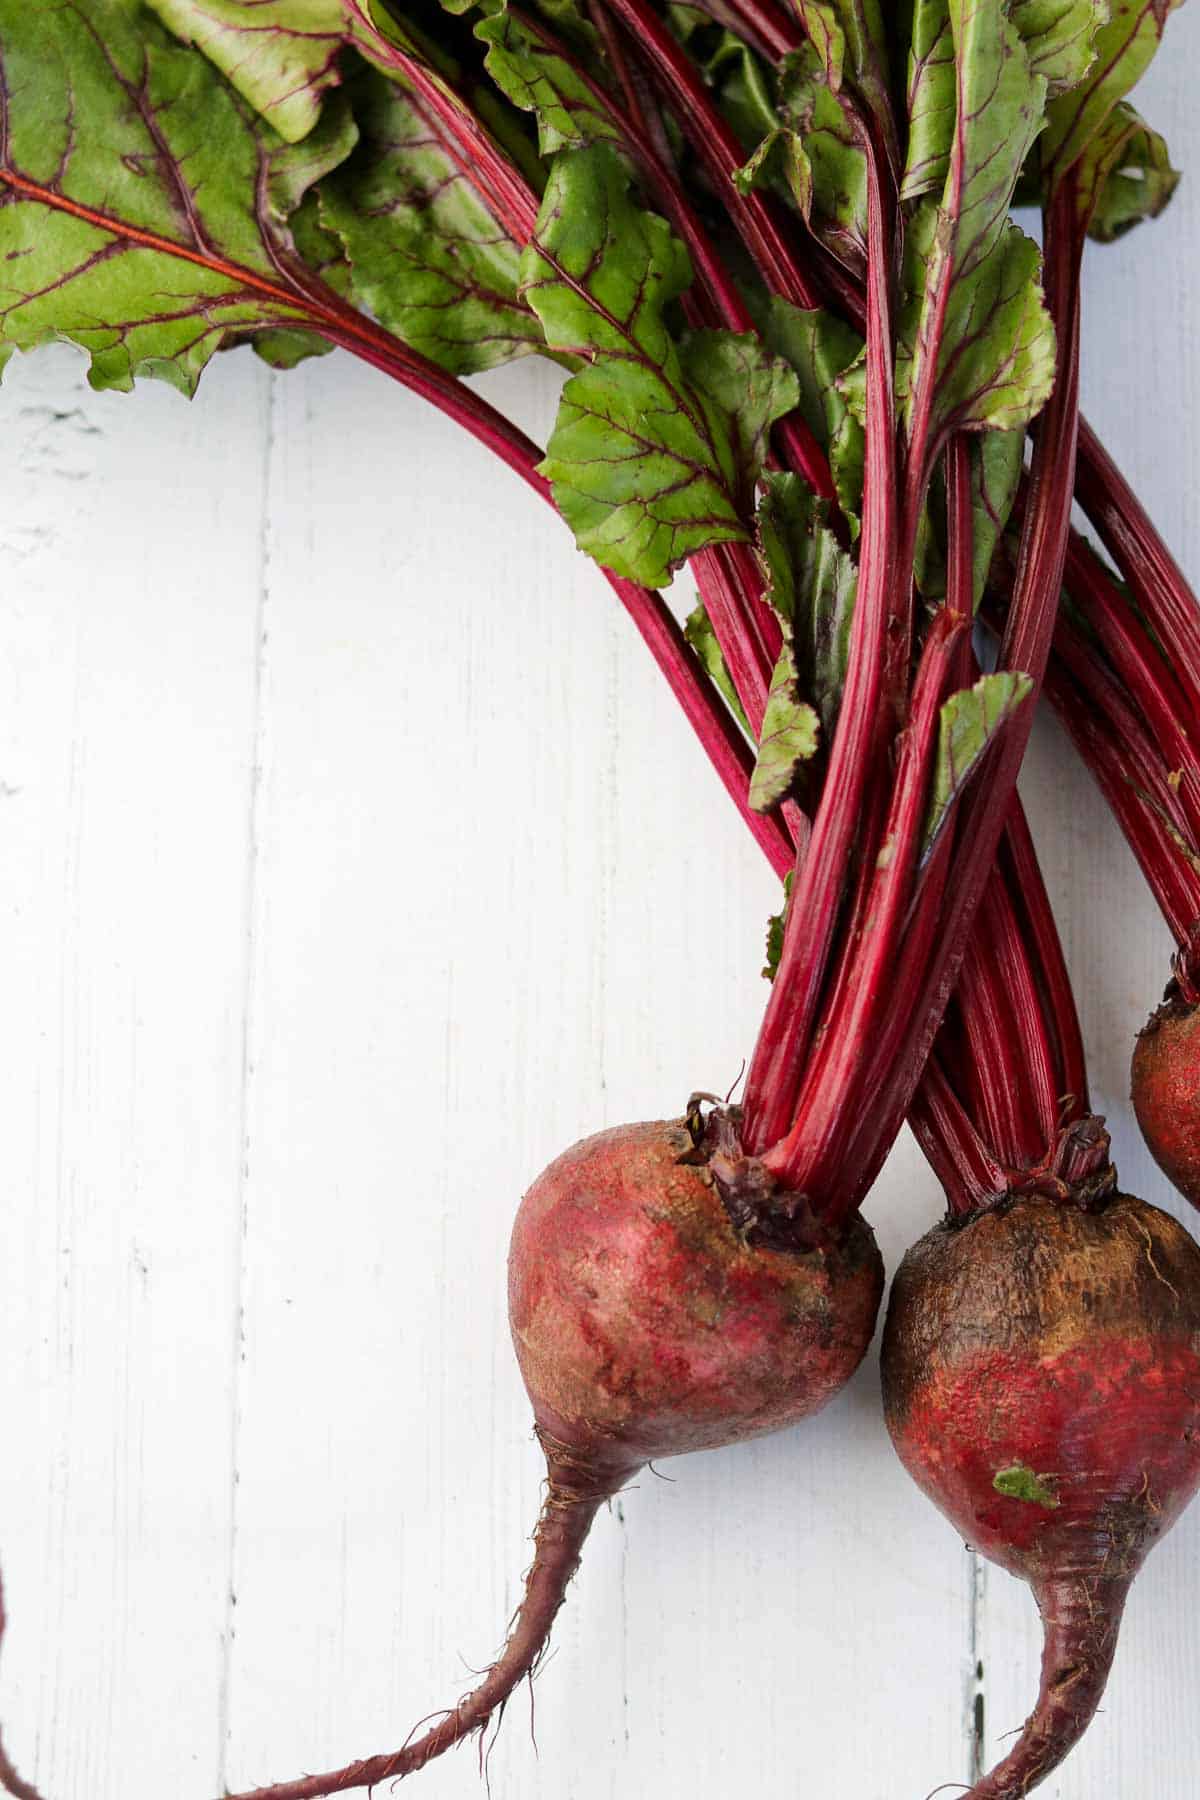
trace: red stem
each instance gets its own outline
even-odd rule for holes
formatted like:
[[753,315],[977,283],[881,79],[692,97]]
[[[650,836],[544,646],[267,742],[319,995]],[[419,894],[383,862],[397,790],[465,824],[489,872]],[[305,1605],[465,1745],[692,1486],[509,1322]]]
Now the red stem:
[[882,842],[884,849],[871,872],[871,898],[861,930],[855,931],[851,978],[831,1000],[816,1036],[821,1048],[808,1071],[790,1133],[763,1158],[786,1186],[820,1199],[837,1193],[841,1160],[861,1109],[869,1103],[871,1073],[881,1036],[887,1037],[897,947],[910,918],[940,707],[950,687],[961,681],[970,665],[967,636],[973,612],[973,527],[968,455],[964,439],[953,441],[947,459],[949,558],[947,601],[928,632],[914,686],[911,722],[902,737],[892,808]]
[[760,735],[770,678],[770,665],[760,642],[748,624],[739,583],[728,559],[717,554],[717,546],[694,553],[689,563],[732,681],[756,741]]
[[[1054,1046],[1036,981],[1001,863],[988,885],[981,903],[982,928],[973,932],[966,950],[964,968],[973,957],[982,961],[1013,1014],[1013,1043],[1019,1063],[1017,1079],[1013,1085],[1013,1107],[1019,1124],[1015,1168],[1029,1166],[1043,1158],[1055,1142],[1059,1120],[1059,1082],[1056,1071]],[[988,1070],[995,1044],[986,1046],[984,1068]]]
[[1173,785],[1191,832],[1200,832],[1200,764],[1189,729],[1192,714],[1200,709],[1195,683],[1186,665],[1180,665],[1183,677],[1179,680],[1091,548],[1084,541],[1072,541],[1067,555],[1066,590],[1097,637],[1117,680],[1123,685],[1131,705],[1140,712],[1167,768],[1178,776]]
[[955,993],[911,1102],[908,1121],[946,1190],[952,1213],[967,1214],[1010,1192],[1031,1169],[1054,1166],[1067,1126],[1088,1116],[1089,1104],[1078,1017],[1049,905],[1020,802],[1014,794],[996,868],[971,935]]
[[645,0],[604,0],[625,24],[632,38],[649,62],[688,139],[717,190],[728,205],[730,218],[768,287],[801,307],[814,308],[821,299],[794,255],[789,241],[791,220],[771,198],[755,190],[742,197],[733,186],[732,175],[746,163],[746,153],[719,112],[689,58]]
[[809,1059],[791,1130],[762,1157],[785,1187],[806,1193],[820,1207],[826,1194],[824,1171],[835,1164],[853,1127],[878,1020],[889,1009],[896,945],[907,919],[927,804],[931,766],[937,742],[937,722],[963,621],[947,607],[938,614],[928,632],[914,687],[911,724],[903,736],[894,790],[878,857],[868,864],[870,886],[864,917],[849,939],[856,948],[848,962],[849,980],[832,997],[813,1040],[819,1047]]
[[920,1146],[947,1195],[951,1214],[965,1216],[1009,1190],[1008,1173],[992,1156],[953,1089],[941,1064],[941,1038],[931,1054],[909,1111],[909,1122]]
[[1052,1024],[1055,1033],[1056,1103],[1063,1123],[1090,1113],[1086,1060],[1077,1009],[1057,927],[1020,796],[1013,794],[1000,853],[1014,907],[1023,921],[1022,935],[1031,952],[1044,993],[1043,1017]]
[[804,43],[804,35],[797,22],[761,0],[714,0],[698,0],[702,10],[713,12],[714,18],[718,18],[717,7],[731,25],[765,60],[780,59]]
[[1180,948],[1186,948],[1200,912],[1200,871],[1171,834],[1174,829],[1184,838],[1184,825],[1175,813],[1175,798],[1136,717],[1089,664],[1087,652],[1061,620],[1055,635],[1055,655],[1047,674],[1046,693],[1078,752],[1107,801]]
[[1017,1016],[999,975],[993,935],[999,927],[995,915],[989,917],[989,888],[980,906],[977,927],[967,947],[955,992],[964,1058],[960,1084],[970,1096],[970,1113],[982,1136],[1004,1169],[1017,1168],[1036,1158],[1036,1137],[1032,1149],[1029,1142],[1029,1115],[1025,1100],[1025,1072]]
[[868,773],[876,767],[880,746],[881,700],[889,611],[895,583],[895,452],[890,285],[891,261],[890,207],[886,206],[874,156],[868,156],[870,191],[869,213],[866,466],[858,589],[852,624],[848,671],[825,782],[806,857],[796,873],[779,968],[747,1077],[744,1105],[744,1144],[749,1154],[760,1154],[783,1137],[791,1126],[842,901]]
[[[1072,499],[1078,410],[1080,232],[1076,221],[1074,185],[1069,177],[1060,184],[1046,217],[1046,285],[1059,348],[1057,385],[1036,427],[1035,448],[1014,593],[998,667],[1026,671],[1037,693],[1043,678],[1061,590]],[[926,968],[907,957],[892,996],[894,1009],[910,1021],[902,1052],[895,1060],[856,1141],[839,1197],[839,1209],[855,1207],[875,1178],[904,1117],[959,970],[974,916],[989,876],[1032,723],[1033,706],[1021,707],[995,748],[986,777],[965,797],[953,872],[947,886],[953,902]]]
[[[1182,671],[1200,671],[1200,608],[1183,574],[1134,493],[1085,420],[1080,422],[1077,497],[1144,612],[1171,666]],[[1193,710],[1193,722],[1200,724],[1200,690],[1193,686],[1188,691]]]
[[[915,895],[907,922],[903,953],[913,969],[924,969],[937,936],[954,838],[952,829],[942,829],[929,858],[918,872]],[[972,614],[973,592],[971,519],[964,443],[960,441],[952,450],[948,471],[950,541],[948,604],[965,622]],[[887,1078],[901,1052],[909,1021],[906,1013],[892,1003],[881,1014],[871,1035],[872,1051],[870,1064],[861,1081],[864,1104],[869,1110],[875,1094]],[[968,637],[960,638],[952,685],[963,687],[971,677],[973,666]],[[853,1105],[846,1108],[847,1117],[855,1117]],[[912,1072],[915,1084],[919,1070]],[[836,1185],[824,1191],[836,1192]]]
[[1070,686],[1083,695],[1105,725],[1124,768],[1127,780],[1152,795],[1172,827],[1186,835],[1188,818],[1168,776],[1170,772],[1147,725],[1104,660],[1065,614],[1057,622],[1054,639],[1054,656]]

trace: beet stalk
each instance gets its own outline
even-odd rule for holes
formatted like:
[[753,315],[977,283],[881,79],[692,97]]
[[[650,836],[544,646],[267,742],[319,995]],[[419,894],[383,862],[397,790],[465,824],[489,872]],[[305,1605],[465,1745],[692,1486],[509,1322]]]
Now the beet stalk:
[[[1176,619],[1166,619],[1155,600],[1156,588],[1145,589],[1150,610],[1140,610],[1094,554],[1081,546],[1073,548],[1066,574],[1067,602],[1057,623],[1046,691],[1079,753],[1103,791],[1137,859],[1177,946],[1166,994],[1137,1038],[1132,1058],[1131,1094],[1142,1135],[1163,1172],[1193,1205],[1200,1204],[1200,983],[1200,764],[1193,716],[1200,712],[1200,687],[1187,662],[1165,660],[1166,628],[1183,614],[1183,591],[1175,589]],[[1200,607],[1192,596],[1192,611],[1200,629]]]

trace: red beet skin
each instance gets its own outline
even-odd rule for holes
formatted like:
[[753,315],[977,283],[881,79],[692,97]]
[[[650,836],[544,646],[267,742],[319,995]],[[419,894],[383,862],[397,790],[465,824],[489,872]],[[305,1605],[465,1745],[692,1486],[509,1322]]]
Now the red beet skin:
[[1038,1702],[1017,1743],[1000,1765],[971,1789],[967,1800],[1019,1800],[1061,1761],[1089,1724],[1107,1681],[1127,1590],[1153,1543],[1169,1528],[1200,1484],[1200,1249],[1177,1220],[1135,1199],[1116,1193],[1092,1212],[1037,1196],[1006,1203],[967,1222],[940,1224],[908,1252],[893,1285],[883,1343],[884,1412],[898,1453],[915,1480],[973,1547],[1030,1583],[1042,1614],[1045,1644]]
[[1139,1034],[1132,1059],[1131,1090],[1135,1112],[1146,1144],[1163,1172],[1192,1204],[1200,1207],[1200,1010],[1169,994]]
[[739,1238],[707,1168],[678,1161],[693,1148],[686,1129],[676,1122],[623,1126],[586,1139],[556,1159],[531,1187],[517,1216],[509,1254],[509,1306],[515,1349],[541,1434],[598,1466],[612,1464],[625,1474],[652,1458],[725,1445],[794,1424],[831,1400],[859,1364],[872,1337],[882,1284],[881,1264],[870,1228],[857,1216],[840,1250],[824,1252],[753,1248]]

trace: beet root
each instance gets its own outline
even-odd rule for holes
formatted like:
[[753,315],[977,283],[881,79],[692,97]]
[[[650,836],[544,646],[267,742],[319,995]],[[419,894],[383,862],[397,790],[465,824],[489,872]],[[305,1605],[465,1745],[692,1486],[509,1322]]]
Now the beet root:
[[406,1754],[423,1762],[486,1721],[537,1661],[577,1563],[584,1538],[598,1507],[650,1460],[725,1445],[793,1424],[830,1401],[858,1366],[873,1335],[883,1284],[882,1262],[869,1227],[857,1215],[839,1246],[823,1249],[759,1248],[736,1230],[693,1131],[682,1121],[623,1126],[590,1137],[558,1157],[531,1186],[516,1217],[509,1256],[509,1308],[514,1344],[548,1467],[548,1486],[523,1604],[505,1651],[482,1685]]
[[871,1229],[856,1213],[837,1241],[812,1247],[812,1232],[794,1221],[796,1197],[762,1192],[762,1218],[753,1199],[727,1203],[708,1163],[715,1147],[728,1148],[732,1126],[725,1114],[711,1119],[634,1124],[599,1133],[562,1154],[536,1180],[517,1211],[509,1257],[509,1310],[515,1348],[547,1462],[547,1485],[522,1601],[503,1651],[479,1684],[421,1736],[393,1754],[368,1758],[339,1771],[260,1789],[229,1800],[311,1800],[407,1775],[487,1724],[537,1665],[597,1510],[651,1459],[724,1445],[794,1424],[829,1402],[857,1368],[871,1342],[883,1286],[883,1266]]
[[913,1478],[972,1546],[1031,1585],[1043,1619],[1044,1653],[1038,1701],[1011,1753],[970,1790],[967,1800],[1019,1800],[1059,1764],[1090,1724],[1109,1674],[1127,1591],[1151,1546],[1174,1522],[1200,1483],[1200,1249],[1177,1220],[1117,1192],[1091,1210],[1039,1196],[1010,1200],[969,1220],[938,1225],[907,1253],[893,1286],[883,1341],[884,1412],[896,1449]]
[[[541,1649],[597,1507],[651,1459],[729,1444],[795,1424],[829,1402],[857,1369],[872,1339],[883,1286],[883,1264],[869,1226],[856,1214],[837,1245],[782,1247],[779,1218],[735,1225],[694,1129],[680,1121],[633,1124],[598,1133],[559,1156],[531,1186],[515,1219],[509,1257],[509,1308],[514,1344],[548,1466],[550,1498],[567,1488],[578,1492],[572,1538],[576,1560],[547,1568],[540,1533],[518,1630],[539,1581],[547,1594],[529,1638],[539,1632]],[[530,1666],[531,1641],[511,1663],[512,1639],[488,1680],[510,1690]],[[466,1730],[482,1725],[478,1689],[454,1713]]]
[[1135,1043],[1131,1072],[1131,1096],[1142,1135],[1156,1162],[1172,1183],[1193,1205],[1200,1206],[1200,1010],[1169,990],[1167,997],[1151,1016]]

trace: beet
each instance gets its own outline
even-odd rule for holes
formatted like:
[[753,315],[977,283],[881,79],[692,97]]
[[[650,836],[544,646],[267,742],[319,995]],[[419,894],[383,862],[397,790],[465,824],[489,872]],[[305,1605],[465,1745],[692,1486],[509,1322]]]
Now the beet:
[[1031,1585],[1043,1620],[1044,1652],[1038,1701],[1011,1753],[970,1791],[969,1800],[1018,1800],[1058,1764],[1079,1739],[1095,1712],[1109,1674],[1127,1590],[1153,1543],[1169,1528],[1200,1484],[1200,1248],[1176,1219],[1136,1199],[1115,1192],[1089,1210],[1062,1200],[1027,1196],[934,1228],[907,1253],[893,1285],[883,1342],[884,1411],[897,1452],[915,1480],[973,1547]]
[[883,1287],[883,1265],[870,1227],[856,1214],[840,1245],[819,1248],[756,1247],[754,1223],[736,1231],[693,1127],[680,1121],[634,1124],[600,1132],[563,1153],[534,1181],[515,1218],[509,1258],[509,1308],[515,1347],[547,1463],[547,1487],[524,1597],[503,1653],[478,1688],[371,1780],[411,1771],[486,1723],[541,1655],[596,1511],[651,1459],[725,1445],[791,1425],[825,1405],[856,1370],[871,1340]]
[[1136,1040],[1131,1069],[1131,1096],[1142,1135],[1155,1160],[1173,1184],[1193,1205],[1200,1206],[1200,1011],[1169,989],[1165,999],[1152,1015]]
[[596,1512],[650,1460],[730,1444],[794,1424],[830,1401],[858,1367],[872,1339],[883,1286],[883,1264],[871,1229],[856,1212],[836,1241],[824,1241],[798,1196],[776,1193],[759,1165],[738,1158],[735,1115],[617,1126],[582,1141],[552,1162],[527,1192],[515,1220],[509,1256],[509,1307],[514,1343],[547,1464],[546,1489],[523,1599],[503,1650],[478,1686],[421,1736],[394,1754],[370,1757],[338,1771],[256,1789],[237,1800],[309,1800],[406,1776],[486,1724],[539,1662]]

